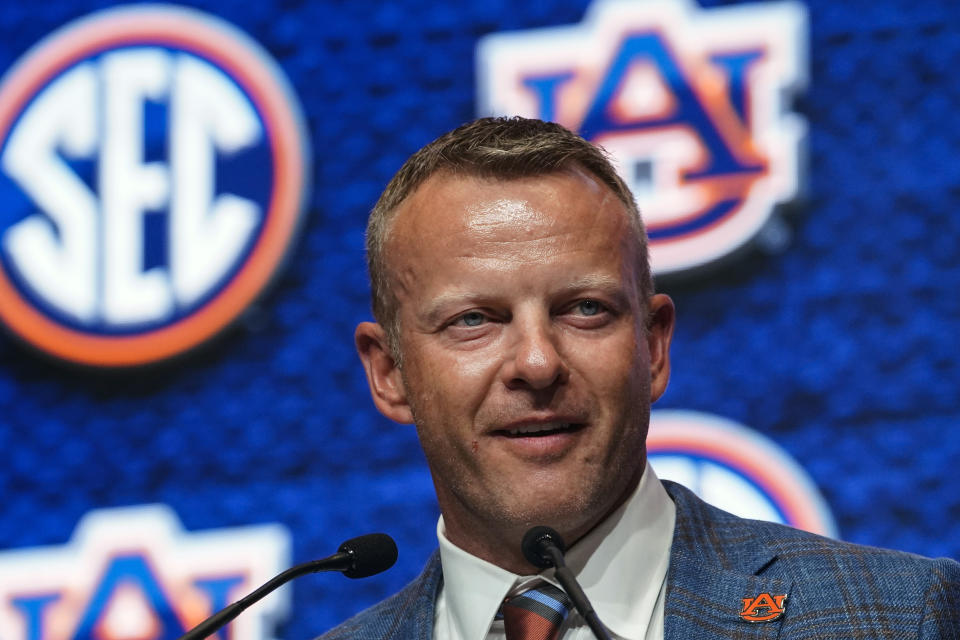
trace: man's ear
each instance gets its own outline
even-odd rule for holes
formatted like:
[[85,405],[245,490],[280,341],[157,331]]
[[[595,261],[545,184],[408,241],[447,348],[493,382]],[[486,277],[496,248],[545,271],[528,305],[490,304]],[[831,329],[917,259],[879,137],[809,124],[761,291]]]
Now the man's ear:
[[651,382],[651,402],[655,402],[663,394],[666,389],[670,374],[670,356],[669,352],[675,321],[675,309],[672,300],[666,294],[655,294],[648,300],[648,328],[647,337],[650,360]]
[[374,404],[383,415],[399,423],[413,423],[413,416],[407,401],[406,392],[400,370],[391,354],[384,329],[379,323],[363,322],[357,326],[355,333],[355,343],[366,374]]

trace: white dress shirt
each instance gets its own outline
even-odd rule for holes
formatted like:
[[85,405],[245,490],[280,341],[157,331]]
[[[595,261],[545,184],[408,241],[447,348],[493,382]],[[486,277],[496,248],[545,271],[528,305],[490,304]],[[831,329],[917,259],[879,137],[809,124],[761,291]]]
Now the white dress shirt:
[[[674,504],[648,464],[635,491],[617,510],[568,550],[565,561],[576,576],[601,620],[615,638],[626,640],[663,640],[665,581],[675,521]],[[446,540],[442,516],[437,527],[444,582],[436,602],[433,640],[505,640],[503,622],[493,620],[504,598],[526,590],[543,580],[558,586],[551,568],[535,576],[519,576],[469,554]],[[561,628],[559,639],[564,640],[588,640],[594,637],[582,617],[574,609]]]

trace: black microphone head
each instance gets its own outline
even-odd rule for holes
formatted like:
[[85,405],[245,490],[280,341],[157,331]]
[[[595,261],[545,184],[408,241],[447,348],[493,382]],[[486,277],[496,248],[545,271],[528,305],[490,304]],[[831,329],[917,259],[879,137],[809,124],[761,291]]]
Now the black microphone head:
[[554,566],[554,560],[546,553],[546,549],[551,546],[558,548],[561,555],[566,551],[565,544],[559,534],[552,528],[545,526],[535,526],[527,531],[522,540],[521,547],[524,557],[533,565],[540,568],[549,568]]
[[375,533],[356,537],[345,542],[339,547],[338,552],[350,554],[353,561],[351,566],[342,572],[349,578],[364,578],[384,571],[393,566],[399,554],[394,540],[388,535],[383,533]]

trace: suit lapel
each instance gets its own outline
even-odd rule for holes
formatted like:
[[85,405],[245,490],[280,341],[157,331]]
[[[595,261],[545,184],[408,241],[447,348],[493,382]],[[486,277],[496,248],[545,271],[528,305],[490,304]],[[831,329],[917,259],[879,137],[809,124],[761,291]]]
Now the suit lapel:
[[401,592],[392,616],[389,615],[390,623],[386,633],[381,637],[385,640],[431,640],[433,636],[434,617],[436,596],[443,582],[439,552],[435,551],[428,561],[421,575]]
[[[691,640],[723,638],[774,640],[778,638],[784,617],[789,614],[791,581],[761,575],[775,560],[775,556],[753,536],[741,520],[711,507],[679,485],[663,482],[676,505],[676,523],[667,578],[664,627],[666,640]],[[745,599],[754,599],[768,593],[771,600],[762,599],[755,604],[776,601],[775,596],[786,595],[784,615],[771,621],[750,622],[741,618]],[[748,609],[748,617],[763,617],[770,609]]]

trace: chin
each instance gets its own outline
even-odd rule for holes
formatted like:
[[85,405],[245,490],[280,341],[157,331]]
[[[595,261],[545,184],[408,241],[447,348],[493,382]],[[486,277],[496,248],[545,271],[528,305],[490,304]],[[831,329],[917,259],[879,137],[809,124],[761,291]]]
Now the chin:
[[538,499],[514,505],[504,510],[512,524],[517,530],[525,530],[533,526],[545,525],[555,529],[567,536],[572,533],[578,536],[600,521],[609,509],[604,503],[608,501],[596,499],[591,500],[582,491],[567,495],[549,494],[538,496]]
[[632,475],[610,473],[604,478],[583,478],[573,482],[568,475],[561,486],[556,477],[543,478],[539,484],[542,490],[533,492],[524,498],[523,505],[515,505],[525,512],[521,522],[528,526],[547,525],[562,533],[568,545],[585,534],[617,508],[634,489],[640,474]]

